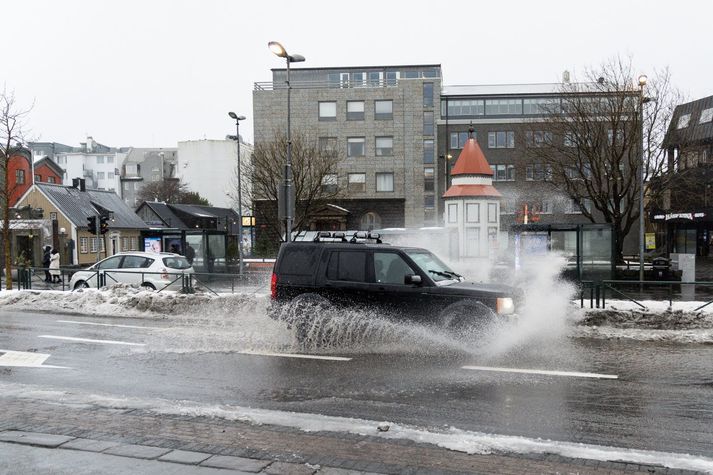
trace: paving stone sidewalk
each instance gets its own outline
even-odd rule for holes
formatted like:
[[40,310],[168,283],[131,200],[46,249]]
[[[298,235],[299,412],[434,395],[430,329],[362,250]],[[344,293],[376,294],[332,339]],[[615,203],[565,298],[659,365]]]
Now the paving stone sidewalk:
[[60,405],[40,401],[2,398],[3,411],[0,415],[0,441],[55,450],[73,450],[164,462],[169,473],[169,463],[234,470],[243,473],[256,473],[280,475],[433,474],[493,473],[504,474],[539,473],[572,474],[607,473],[677,474],[686,472],[654,466],[564,458],[556,455],[528,455],[506,454],[473,455],[452,451],[428,444],[333,432],[305,432],[292,428],[251,424],[217,418],[162,415],[135,409],[128,410],[86,406]]

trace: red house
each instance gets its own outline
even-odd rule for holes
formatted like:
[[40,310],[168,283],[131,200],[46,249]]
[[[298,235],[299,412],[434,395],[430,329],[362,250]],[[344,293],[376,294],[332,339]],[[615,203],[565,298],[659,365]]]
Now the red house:
[[35,162],[33,174],[32,158],[31,153],[28,149],[21,149],[12,156],[8,164],[9,193],[9,203],[10,207],[14,207],[17,202],[33,184],[34,182],[53,183],[62,184],[63,180],[64,170],[47,157]]

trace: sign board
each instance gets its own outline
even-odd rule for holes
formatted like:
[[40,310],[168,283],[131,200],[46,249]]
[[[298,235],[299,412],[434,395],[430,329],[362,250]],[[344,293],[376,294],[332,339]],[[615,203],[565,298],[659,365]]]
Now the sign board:
[[656,249],[656,242],[655,233],[645,233],[645,246],[647,250],[651,250]]

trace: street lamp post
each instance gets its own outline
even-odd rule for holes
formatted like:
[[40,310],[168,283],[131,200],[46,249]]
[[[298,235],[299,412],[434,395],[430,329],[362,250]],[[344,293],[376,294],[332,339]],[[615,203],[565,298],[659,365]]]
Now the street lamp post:
[[242,240],[243,236],[242,223],[242,196],[241,191],[242,187],[241,176],[241,165],[240,142],[239,125],[241,120],[245,120],[245,116],[238,116],[233,112],[229,112],[229,116],[236,121],[236,131],[237,153],[237,169],[238,191],[238,212],[239,216],[238,225],[238,240],[239,262],[239,275],[242,276],[244,269]]
[[293,191],[291,153],[292,149],[291,134],[291,126],[290,107],[291,95],[290,72],[290,64],[294,62],[302,62],[306,59],[300,55],[289,55],[284,47],[278,42],[274,41],[270,41],[267,46],[275,55],[286,59],[287,110],[287,157],[284,171],[283,186],[284,215],[285,223],[285,242],[291,241],[291,231],[294,214]]
[[639,245],[640,255],[639,262],[640,266],[639,277],[640,282],[644,280],[644,253],[645,249],[644,220],[644,168],[646,164],[646,159],[644,149],[643,107],[644,103],[644,88],[647,82],[647,75],[642,75],[638,78],[639,88],[639,120],[641,156],[641,166],[639,176],[639,183],[640,187],[639,198],[639,210],[640,214],[639,219]]

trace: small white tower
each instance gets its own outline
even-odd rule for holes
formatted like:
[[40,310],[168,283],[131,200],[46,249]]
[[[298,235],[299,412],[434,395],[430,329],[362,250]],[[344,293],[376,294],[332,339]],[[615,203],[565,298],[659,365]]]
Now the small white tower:
[[459,240],[459,256],[465,258],[476,258],[489,257],[492,251],[497,248],[500,219],[500,201],[501,195],[492,184],[492,171],[477,141],[473,136],[472,126],[469,130],[470,134],[451,171],[452,183],[443,196],[445,203],[445,226],[449,228],[457,228]]

